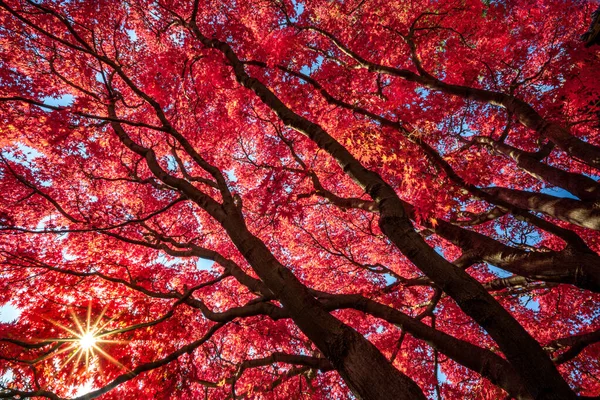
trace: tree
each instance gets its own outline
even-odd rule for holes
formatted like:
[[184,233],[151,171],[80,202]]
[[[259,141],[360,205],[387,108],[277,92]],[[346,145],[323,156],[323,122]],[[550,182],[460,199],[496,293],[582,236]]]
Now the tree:
[[0,0],[0,101],[2,132],[0,167],[0,253],[2,280],[0,302],[18,307],[18,319],[0,324],[0,368],[3,374],[0,397],[93,398],[347,398],[351,393],[363,399],[476,398],[561,399],[600,395],[600,255],[600,188],[599,81],[600,53],[579,40],[595,4],[579,1],[322,1],[261,0],[238,2]]

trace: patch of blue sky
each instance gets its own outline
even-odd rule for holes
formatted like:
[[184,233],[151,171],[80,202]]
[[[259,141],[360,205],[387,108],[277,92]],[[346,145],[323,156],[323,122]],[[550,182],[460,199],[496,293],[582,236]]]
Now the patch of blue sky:
[[309,66],[310,65],[305,65],[299,70],[302,74],[310,76],[311,75],[313,71],[317,70],[322,64],[324,60],[324,56],[318,55],[314,62]]
[[8,383],[12,383],[14,378],[14,374],[13,374],[12,370],[8,369],[0,378],[0,382],[3,382],[5,387]]
[[539,83],[541,84],[532,84],[533,87],[541,94],[545,94],[555,89],[555,87],[551,85],[543,84]]
[[130,40],[133,42],[137,41],[138,37],[136,31],[132,29],[127,29],[126,32]]
[[172,155],[167,155],[165,158],[167,162],[167,167],[168,171],[173,172],[177,171],[178,169],[178,165],[176,160],[174,156]]
[[294,9],[295,14],[294,16],[290,16],[290,20],[293,22],[297,22],[299,17],[304,13],[305,9],[304,3],[300,1],[296,0],[292,0],[292,4]]
[[385,281],[386,285],[390,285],[396,282],[396,278],[393,275],[386,273],[382,275]]
[[[466,138],[477,135],[479,133],[475,130],[472,130],[467,122],[463,122],[458,126],[454,126],[452,129],[453,133],[458,134],[463,137]],[[447,127],[444,121],[437,124],[436,127],[438,130],[442,131],[447,128]],[[457,146],[462,148],[463,143],[457,140]],[[453,149],[448,149],[449,151]]]
[[232,169],[228,170],[226,170],[224,171],[228,179],[232,182],[237,182],[237,176],[235,175],[235,171]]
[[[35,164],[35,159],[38,158],[44,157],[44,155],[36,149],[21,143],[16,143],[17,151],[6,150],[2,151],[2,156],[6,159],[17,164],[24,166],[35,174],[38,170]],[[52,186],[52,180],[48,179],[40,179],[37,183],[43,187],[48,187]]]
[[[43,154],[31,147],[20,143],[16,143],[16,149],[6,149],[1,152],[3,157],[7,160],[25,167],[34,173],[38,171],[38,169],[35,165],[35,159],[38,158],[43,157]],[[51,186],[52,182],[48,180],[39,182],[41,186],[47,187]]]
[[52,180],[47,179],[45,180],[39,180],[38,182],[41,187],[43,187],[47,188],[52,186]]
[[539,311],[540,309],[540,305],[539,301],[534,298],[530,296],[519,296],[518,300],[520,304],[526,308],[535,312]]
[[555,187],[546,187],[542,189],[541,188],[540,192],[543,193],[557,197],[562,198],[574,199],[578,200],[578,198],[567,191],[561,188]]
[[153,8],[148,10],[149,12],[150,17],[156,21],[159,21],[162,17],[161,13],[159,12],[158,8]]
[[186,261],[179,258],[173,257],[163,254],[159,254],[157,258],[155,259],[155,263],[164,265],[166,267],[172,267],[185,263]]
[[429,95],[432,92],[429,89],[421,87],[417,87],[416,89],[415,87],[415,93],[421,97],[422,99],[426,99]]
[[300,72],[301,73],[305,75],[310,75],[311,73],[311,68],[307,65],[305,65],[301,67]]
[[284,184],[283,183],[283,188],[286,193],[289,194],[293,191],[294,187],[292,185]]
[[70,94],[66,94],[56,97],[52,97],[48,96],[43,98],[42,101],[44,104],[56,107],[65,107],[69,106],[73,103],[74,99],[74,96]]
[[593,170],[588,173],[589,172],[582,172],[581,174],[593,179],[597,181],[599,181],[600,179],[600,173],[594,173],[595,171]]
[[489,271],[495,275],[500,278],[507,278],[513,275],[513,274],[501,269],[494,266],[490,264],[487,264]]
[[96,72],[95,77],[96,81],[102,83],[104,83],[105,82],[103,74],[100,72]]
[[77,152],[82,158],[87,159],[91,156],[90,155],[86,146],[85,143],[82,142],[77,145]]
[[169,36],[172,41],[176,46],[181,47],[184,43],[185,38],[186,36],[183,31],[174,31],[176,32],[172,32]]
[[204,271],[208,271],[212,270],[214,263],[214,261],[206,259],[200,258],[196,261],[196,266],[198,270]]
[[36,149],[21,143],[17,143],[16,148],[17,152],[9,150],[2,150],[2,156],[8,160],[17,163],[26,167],[30,169],[34,169],[35,159],[43,157],[43,154]]
[[449,383],[449,381],[446,374],[442,371],[441,366],[438,365],[436,373],[437,378],[438,382],[443,383]]
[[[599,306],[595,304],[595,308],[592,310],[592,314],[591,315],[581,314],[576,316],[576,318],[581,324],[588,325],[592,324],[594,322],[600,318],[600,306]],[[569,333],[573,335],[579,333],[581,333],[574,329],[572,329]]]
[[6,303],[0,307],[0,323],[11,323],[17,321],[21,314],[21,310],[10,303]]

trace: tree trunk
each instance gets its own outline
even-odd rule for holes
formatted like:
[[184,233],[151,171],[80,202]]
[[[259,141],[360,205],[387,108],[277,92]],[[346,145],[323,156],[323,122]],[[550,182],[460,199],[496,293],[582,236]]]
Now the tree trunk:
[[209,39],[202,34],[193,20],[189,26],[197,39],[206,47],[215,49],[223,53],[233,68],[236,78],[241,85],[251,90],[268,106],[276,113],[283,123],[308,137],[320,148],[332,156],[346,173],[365,190],[378,205],[381,215],[379,224],[383,232],[400,250],[404,255],[456,301],[460,308],[486,330],[498,344],[515,369],[522,377],[529,391],[537,399],[568,399],[576,397],[541,347],[505,309],[473,278],[464,271],[456,267],[439,255],[417,234],[409,220],[395,191],[377,174],[364,168],[352,154],[318,125],[293,112],[272,92],[263,83],[247,74],[244,66],[227,43],[214,39]]
[[230,216],[223,224],[235,245],[242,253],[259,276],[281,302],[299,328],[321,351],[339,373],[349,387],[358,398],[378,400],[397,399],[426,399],[419,387],[409,378],[391,365],[376,347],[356,331],[338,320],[326,311],[321,303],[312,296],[304,285],[286,268],[278,262],[262,241],[251,234],[242,221]]

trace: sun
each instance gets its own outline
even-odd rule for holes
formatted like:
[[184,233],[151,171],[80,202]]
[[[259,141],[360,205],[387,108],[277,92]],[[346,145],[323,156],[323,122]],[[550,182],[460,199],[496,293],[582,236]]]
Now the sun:
[[86,350],[90,349],[95,346],[97,340],[93,333],[94,332],[86,332],[84,335],[80,336],[79,341],[79,346],[82,350]]
[[55,355],[67,352],[71,353],[69,357],[62,363],[62,367],[75,358],[74,367],[84,360],[87,371],[91,369],[97,355],[106,359],[110,362],[123,369],[129,370],[103,349],[103,344],[112,343],[127,343],[127,341],[115,340],[109,340],[104,338],[119,331],[105,331],[104,328],[113,320],[110,319],[102,325],[101,322],[106,311],[106,307],[101,313],[93,324],[91,318],[91,305],[88,305],[87,316],[87,321],[82,322],[72,310],[70,310],[75,327],[70,328],[49,319],[49,321],[71,335],[73,335],[69,338],[56,339],[57,342],[61,342],[67,345],[54,354]]

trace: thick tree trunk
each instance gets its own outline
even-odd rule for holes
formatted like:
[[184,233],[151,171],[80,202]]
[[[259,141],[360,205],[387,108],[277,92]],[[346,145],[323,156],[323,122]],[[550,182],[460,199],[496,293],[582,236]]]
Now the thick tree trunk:
[[392,308],[358,295],[329,295],[322,300],[328,309],[350,308],[359,310],[397,325],[416,338],[426,341],[431,346],[460,364],[482,375],[496,385],[506,390],[511,397],[518,399],[533,399],[523,384],[521,378],[510,364],[497,354],[439,331]]
[[343,378],[353,392],[361,399],[385,400],[390,399],[426,399],[419,388],[412,380],[392,366],[376,347],[356,331],[338,320],[326,311],[321,303],[312,296],[304,285],[286,268],[278,262],[262,241],[251,234],[241,220],[230,214],[222,223],[234,243],[248,261],[259,276],[281,302],[299,328],[323,353]]
[[[321,351],[342,377],[350,388],[359,398],[371,400],[400,399],[426,399],[421,390],[412,380],[391,365],[376,347],[360,334],[331,315],[323,306],[289,270],[279,263],[262,241],[250,233],[237,206],[232,201],[221,205],[185,180],[170,175],[159,165],[153,150],[139,145],[130,138],[119,123],[113,121],[111,125],[123,144],[144,158],[151,172],[159,179],[170,186],[178,189],[218,221],[227,232],[232,241],[267,287],[281,303],[299,328]],[[110,117],[117,117],[112,104],[108,109]]]
[[366,169],[340,144],[336,141],[319,126],[294,113],[261,82],[247,74],[243,65],[228,44],[215,39],[210,39],[202,35],[194,21],[189,26],[197,39],[207,47],[216,49],[222,52],[232,66],[237,80],[245,87],[251,90],[268,106],[275,111],[283,123],[304,134],[334,158],[345,172],[359,184],[377,203],[381,213],[380,224],[381,229],[399,249],[402,253],[457,302],[463,311],[490,333],[523,380],[531,394],[538,399],[567,399],[576,397],[541,347],[518,323],[475,279],[440,256],[416,233],[404,211],[402,203],[392,188],[383,181],[379,175]]
[[[499,345],[509,361],[520,375],[535,399],[562,399],[575,398],[573,394],[545,353],[541,349],[540,345],[496,302],[482,286],[465,272],[449,263],[431,249],[403,218],[381,216],[380,227],[393,242],[398,244],[404,254],[441,288],[455,300],[464,312],[485,328]],[[551,381],[559,376],[560,382]]]

